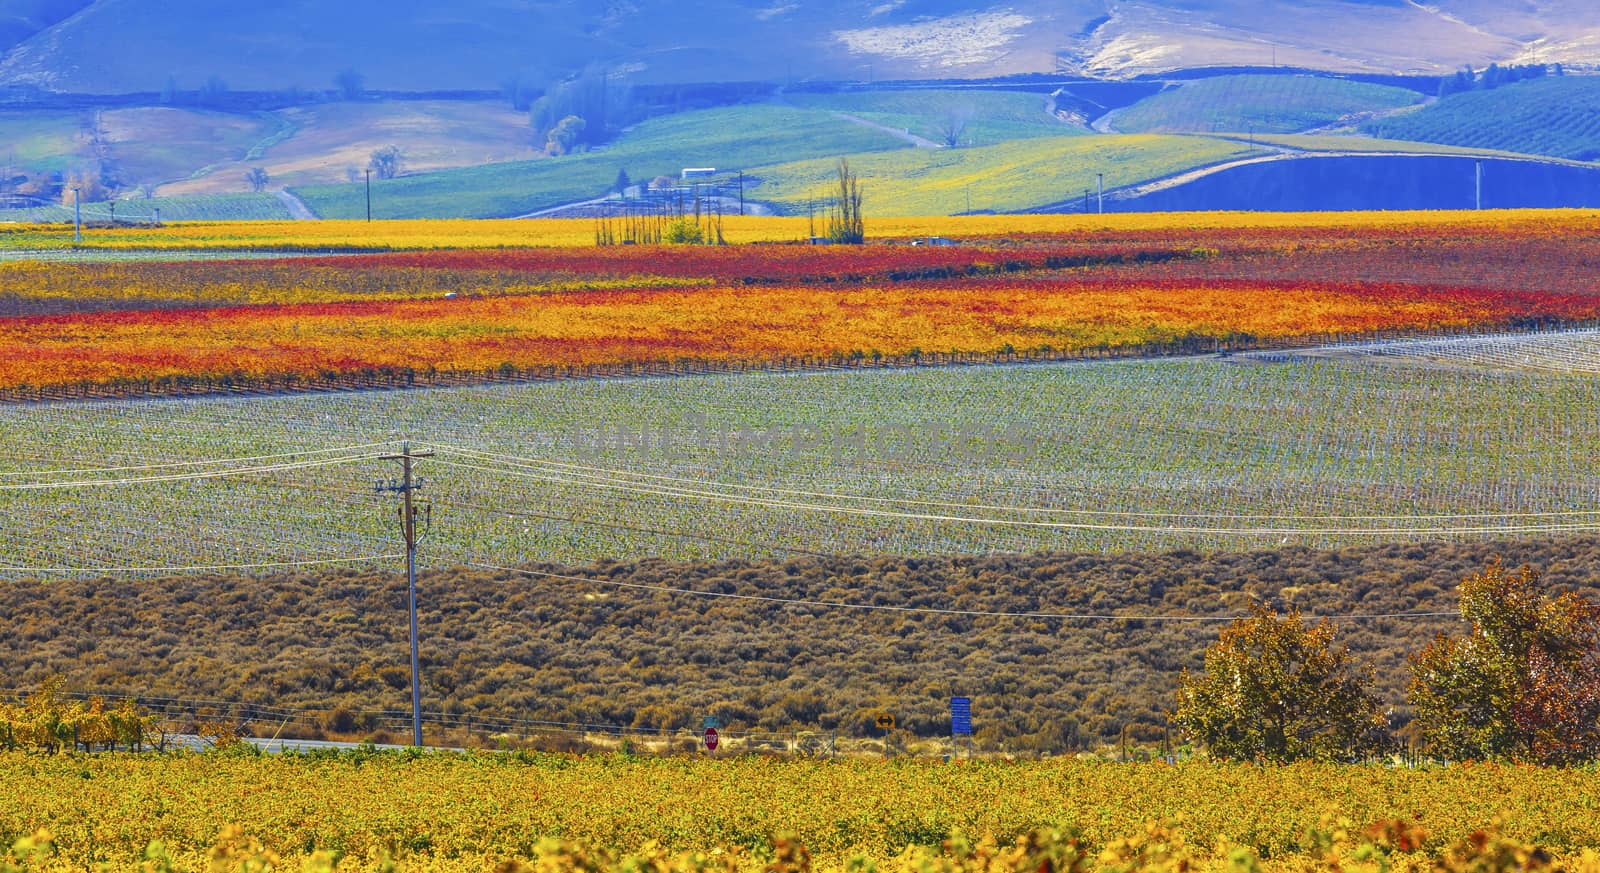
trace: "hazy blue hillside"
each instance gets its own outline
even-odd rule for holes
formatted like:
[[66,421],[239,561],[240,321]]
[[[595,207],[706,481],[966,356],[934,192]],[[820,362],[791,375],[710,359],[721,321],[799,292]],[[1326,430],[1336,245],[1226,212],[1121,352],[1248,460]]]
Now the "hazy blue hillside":
[[8,0],[0,3],[0,82],[76,92],[157,91],[173,78],[181,88],[195,89],[212,77],[238,89],[327,88],[342,69],[358,69],[372,87],[386,89],[488,89],[519,76],[536,87],[595,64],[636,81],[951,79],[1061,70],[1121,75],[1203,66],[1291,66],[1344,71],[1442,73],[1464,64],[1521,61],[1592,63],[1600,59],[1600,8],[1575,0],[1439,0],[1429,5],[1391,0],[1295,0],[1271,4],[1272,15],[1263,15],[1261,0],[996,0],[975,4],[944,0],[712,0],[691,4],[643,0],[460,0],[446,4],[416,0],[238,4],[194,0]]
[[[788,161],[911,147],[900,139],[879,130],[838,119],[826,112],[770,105],[752,105],[679,114],[644,122],[603,149],[538,161],[510,162],[406,176],[373,185],[374,214],[387,218],[507,217],[604,195],[622,169],[640,183],[659,175],[677,176],[684,167],[711,167],[734,170]],[[299,186],[293,190],[322,218],[352,218],[364,215],[365,201],[362,185]]]
[[75,13],[91,5],[92,0],[6,0],[0,3],[0,51],[6,51],[34,35],[55,25]]
[[518,76],[538,84],[592,64],[615,64],[645,79],[716,81],[783,74],[788,66],[805,75],[817,61],[833,25],[847,14],[824,11],[801,22],[732,0],[712,0],[689,7],[655,2],[574,3],[569,0],[461,0],[446,4],[413,0],[352,0],[334,4],[303,0],[258,4],[225,4],[204,0],[96,0],[81,14],[20,44],[0,62],[0,80],[66,91],[115,92],[160,90],[172,76],[180,88],[195,89],[214,75],[234,89],[330,88],[337,73],[350,68],[362,73],[371,87],[389,89],[492,89]]
[[1515,151],[1588,161],[1600,160],[1600,76],[1564,76],[1519,82],[1490,90],[1475,90],[1447,96],[1430,106],[1411,113],[1373,121],[1363,126],[1363,132],[1386,138]]
[[1104,122],[1113,129],[1126,133],[1248,131],[1292,133],[1327,125],[1354,114],[1390,110],[1419,102],[1423,98],[1417,92],[1400,88],[1319,76],[1228,75],[1184,83],[1111,114]]

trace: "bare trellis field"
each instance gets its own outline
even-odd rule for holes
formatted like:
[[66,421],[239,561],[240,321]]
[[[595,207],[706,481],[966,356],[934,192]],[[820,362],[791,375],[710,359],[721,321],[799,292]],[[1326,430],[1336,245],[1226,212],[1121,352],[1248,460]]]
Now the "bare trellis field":
[[[582,381],[503,386],[278,396],[14,405],[0,410],[3,427],[31,456],[8,460],[0,499],[13,522],[0,536],[4,563],[20,568],[162,567],[356,559],[395,552],[391,509],[371,488],[395,471],[372,458],[406,440],[438,452],[418,465],[434,510],[429,561],[578,562],[604,557],[710,558],[807,552],[895,554],[1059,550],[1241,549],[1283,544],[1334,545],[1407,537],[1448,539],[1592,530],[1600,386],[1586,376],[1466,366],[1407,367],[1388,357],[1276,361],[1253,357]],[[1466,361],[1484,357],[1484,342],[1464,343]]]

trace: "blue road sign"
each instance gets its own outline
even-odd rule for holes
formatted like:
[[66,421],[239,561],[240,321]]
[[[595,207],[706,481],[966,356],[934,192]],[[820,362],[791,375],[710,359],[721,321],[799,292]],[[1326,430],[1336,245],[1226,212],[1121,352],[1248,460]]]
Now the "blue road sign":
[[952,730],[952,735],[972,735],[971,706],[970,698],[964,697],[952,697],[950,703]]

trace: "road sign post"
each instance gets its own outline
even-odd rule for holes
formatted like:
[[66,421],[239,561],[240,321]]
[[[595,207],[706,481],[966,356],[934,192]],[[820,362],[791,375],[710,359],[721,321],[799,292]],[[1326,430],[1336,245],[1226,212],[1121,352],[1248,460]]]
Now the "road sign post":
[[884,755],[887,759],[890,753],[889,742],[889,735],[895,725],[895,719],[893,714],[885,712],[876,713],[875,720],[876,727],[883,731],[884,749]]
[[971,699],[966,697],[952,697],[950,703],[951,720],[952,752],[953,756],[959,752],[961,737],[966,739],[968,755],[970,758],[972,751],[972,740]]

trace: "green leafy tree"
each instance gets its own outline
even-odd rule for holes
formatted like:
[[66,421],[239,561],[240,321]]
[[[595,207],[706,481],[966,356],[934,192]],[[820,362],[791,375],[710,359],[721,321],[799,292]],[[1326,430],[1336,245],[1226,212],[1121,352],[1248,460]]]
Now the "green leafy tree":
[[365,92],[365,76],[355,69],[344,69],[335,76],[335,85],[340,96],[347,101],[360,99]]
[[564,155],[572,151],[580,142],[586,126],[584,119],[575,115],[570,115],[565,117],[552,128],[548,135],[546,146],[547,153],[554,156]]
[[392,179],[398,176],[401,170],[403,157],[400,148],[394,144],[372,151],[369,162],[369,168],[378,179]]
[[1416,731],[1430,751],[1452,759],[1504,758],[1550,764],[1591,760],[1600,754],[1600,608],[1572,592],[1553,597],[1540,590],[1538,574],[1528,567],[1510,574],[1497,562],[1460,583],[1460,614],[1471,626],[1465,636],[1440,635],[1412,658],[1409,697],[1416,714]]
[[68,174],[60,190],[60,198],[62,205],[70,207],[76,202],[86,203],[103,201],[109,198],[111,191],[104,185],[102,174],[89,170],[76,170]]
[[220,76],[210,75],[201,88],[198,97],[200,104],[207,106],[221,106],[228,100],[229,88],[227,84]]
[[1355,669],[1347,649],[1332,646],[1337,628],[1326,620],[1308,628],[1296,609],[1282,618],[1257,603],[1250,616],[1231,623],[1205,654],[1203,675],[1182,674],[1174,723],[1214,755],[1230,759],[1287,762],[1305,759],[1347,761],[1382,751],[1390,744],[1387,714],[1367,687],[1371,674]]
[[244,174],[245,180],[247,184],[253,192],[260,193],[266,188],[270,181],[270,176],[265,170],[259,167],[253,167]]
[[667,224],[664,229],[661,242],[668,244],[701,244],[706,240],[703,228],[694,220],[688,217],[678,217]]

